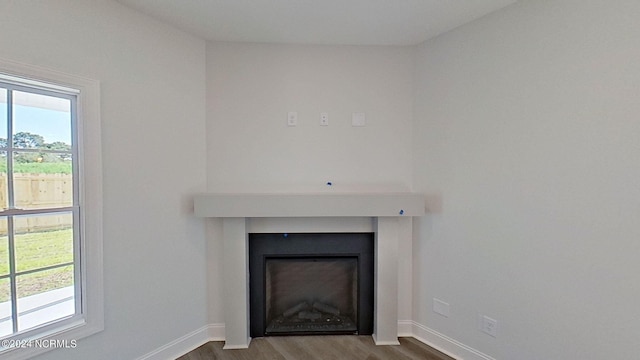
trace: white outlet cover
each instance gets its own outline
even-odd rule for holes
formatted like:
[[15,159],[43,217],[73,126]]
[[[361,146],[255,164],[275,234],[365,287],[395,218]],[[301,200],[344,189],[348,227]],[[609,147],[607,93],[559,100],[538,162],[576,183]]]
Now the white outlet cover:
[[328,126],[329,124],[329,114],[325,112],[321,113],[320,114],[320,125],[323,126]]
[[365,113],[361,112],[354,112],[356,113],[352,113],[352,126],[357,127],[362,127],[366,126],[366,118]]
[[290,126],[296,126],[297,124],[298,116],[297,112],[288,112],[287,119],[287,125]]
[[498,325],[497,320],[496,320],[485,315],[483,315],[480,319],[480,330],[485,333],[493,337],[497,337],[497,329]]
[[433,298],[433,311],[445,317],[449,317],[450,313],[450,308],[449,304],[443,301],[436,298]]

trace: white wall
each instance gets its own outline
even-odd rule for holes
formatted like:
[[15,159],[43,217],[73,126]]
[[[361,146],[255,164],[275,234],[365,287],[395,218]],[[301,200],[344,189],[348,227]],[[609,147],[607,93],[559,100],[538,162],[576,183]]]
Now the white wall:
[[[411,180],[411,147],[410,143],[412,84],[412,53],[409,47],[346,47],[210,43],[207,52],[207,124],[208,186],[211,191],[253,191],[270,190],[293,191],[302,188],[322,188],[327,181],[332,181],[336,189],[353,184],[361,186],[387,184],[408,188]],[[361,128],[350,126],[352,112],[366,112],[368,126]],[[286,127],[286,117],[288,111],[298,111],[299,121],[296,127]],[[329,127],[318,126],[320,112],[329,112]]]
[[[640,296],[640,240],[640,166],[640,100],[640,2],[617,0],[564,1],[523,1],[421,45],[416,58],[416,88],[414,136],[414,189],[433,195],[435,212],[414,223],[414,315],[417,322],[498,359],[637,359],[640,352],[640,307],[637,300]],[[477,331],[477,313],[482,313],[499,320],[497,339]],[[430,311],[433,296],[451,303],[451,318],[444,318]]]
[[[369,47],[210,43],[207,47],[207,148],[208,190],[218,192],[249,191],[342,191],[405,190],[411,188],[411,143],[413,51],[408,47]],[[209,293],[209,322],[224,323],[221,295],[222,251],[220,221],[210,220],[208,229],[210,266]],[[350,126],[352,112],[366,112],[367,126],[360,128]],[[403,319],[410,319],[409,286],[401,286],[405,294]],[[286,118],[289,111],[298,111],[298,127],[286,127]],[[408,258],[411,254],[409,234],[399,250]],[[320,112],[329,112],[329,127],[318,126]],[[326,189],[326,181],[334,182],[332,190]],[[405,279],[410,279],[410,273],[406,271]]]
[[203,221],[192,217],[190,194],[205,189],[205,43],[126,8],[111,0],[74,1],[58,0],[54,1],[0,1],[0,57],[100,80],[102,95],[101,108],[103,147],[104,187],[105,331],[78,342],[78,349],[52,351],[38,358],[45,359],[128,359],[135,358],[201,327],[206,323],[205,237]]
[[[414,222],[413,317],[417,322],[499,359],[633,359],[640,351],[636,336],[640,331],[638,264],[639,133],[640,41],[640,2],[617,0],[524,1],[418,46],[414,61],[411,48],[303,46],[214,43],[206,44],[110,1],[1,1],[0,5],[0,57],[97,79],[102,82],[104,189],[106,331],[79,342],[78,350],[49,352],[41,359],[133,359],[205,325],[208,297],[210,323],[224,322],[220,298],[220,226],[216,221],[209,221],[207,252],[202,222],[190,216],[190,193],[206,189],[210,191],[325,190],[324,183],[333,180],[336,191],[384,188],[421,190],[434,198],[433,213]],[[496,340],[477,331],[477,313],[486,314],[500,321]],[[430,311],[433,296],[451,303],[451,318],[445,319]],[[359,111],[367,113],[367,128],[351,128],[350,115]],[[284,126],[287,111],[299,112],[299,126],[291,128]],[[330,113],[330,127],[318,127],[319,112]],[[205,279],[205,253],[210,257],[208,284]],[[411,247],[401,243],[403,254],[411,254]]]

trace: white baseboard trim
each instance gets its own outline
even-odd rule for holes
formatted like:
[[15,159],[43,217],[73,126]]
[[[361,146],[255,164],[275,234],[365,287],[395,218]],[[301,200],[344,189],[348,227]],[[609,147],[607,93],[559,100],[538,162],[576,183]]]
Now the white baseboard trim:
[[410,320],[399,320],[398,323],[398,337],[413,337],[413,326],[414,322]]
[[208,325],[208,332],[209,340],[207,341],[224,341],[225,339],[225,324],[223,323],[220,323],[216,324],[212,324]]
[[417,340],[422,342],[449,356],[459,360],[497,360],[490,356],[470,347],[434,330],[412,321],[413,327],[412,336]]
[[399,341],[397,339],[395,340],[385,340],[387,341],[378,340],[375,335],[374,333],[372,336],[375,345],[380,346],[396,346],[400,345]]
[[248,349],[250,345],[250,343],[252,339],[250,338],[248,338],[246,342],[246,344],[229,344],[225,343],[223,347],[223,350],[231,350],[244,349]]
[[137,360],[160,360],[175,359],[210,341],[209,338],[209,332],[210,324],[201,328],[179,338],[149,353],[137,358]]
[[[398,323],[398,337],[412,337],[457,360],[496,360],[496,359],[457,341],[447,336],[425,326],[410,320],[400,320]],[[173,360],[185,354],[210,341],[225,341],[225,328],[224,324],[210,324],[177,339],[155,350],[136,359],[137,360]],[[375,343],[378,345],[398,345],[398,343]]]

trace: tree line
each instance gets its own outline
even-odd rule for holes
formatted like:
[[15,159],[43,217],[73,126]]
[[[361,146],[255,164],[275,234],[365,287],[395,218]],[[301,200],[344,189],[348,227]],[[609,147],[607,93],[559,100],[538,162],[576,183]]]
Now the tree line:
[[[50,143],[46,143],[44,137],[38,134],[34,134],[29,132],[19,132],[13,135],[13,148],[18,150],[14,154],[14,160],[18,163],[50,163],[71,161],[71,153],[65,153],[71,151],[71,146],[63,142],[57,141]],[[6,151],[1,151],[7,148],[7,139],[0,138],[0,155],[6,158]],[[61,153],[39,152],[20,152],[19,149],[43,149],[57,151]]]

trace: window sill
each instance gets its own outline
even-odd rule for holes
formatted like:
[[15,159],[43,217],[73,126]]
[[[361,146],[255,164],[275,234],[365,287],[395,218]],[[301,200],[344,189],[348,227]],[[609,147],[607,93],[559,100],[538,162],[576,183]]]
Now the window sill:
[[36,338],[18,340],[10,339],[2,340],[2,345],[15,345],[12,347],[0,350],[0,360],[25,360],[52,350],[58,349],[65,350],[72,350],[77,347],[77,341],[104,330],[102,324],[90,324],[83,320],[79,320],[61,326],[47,332],[41,333]]

